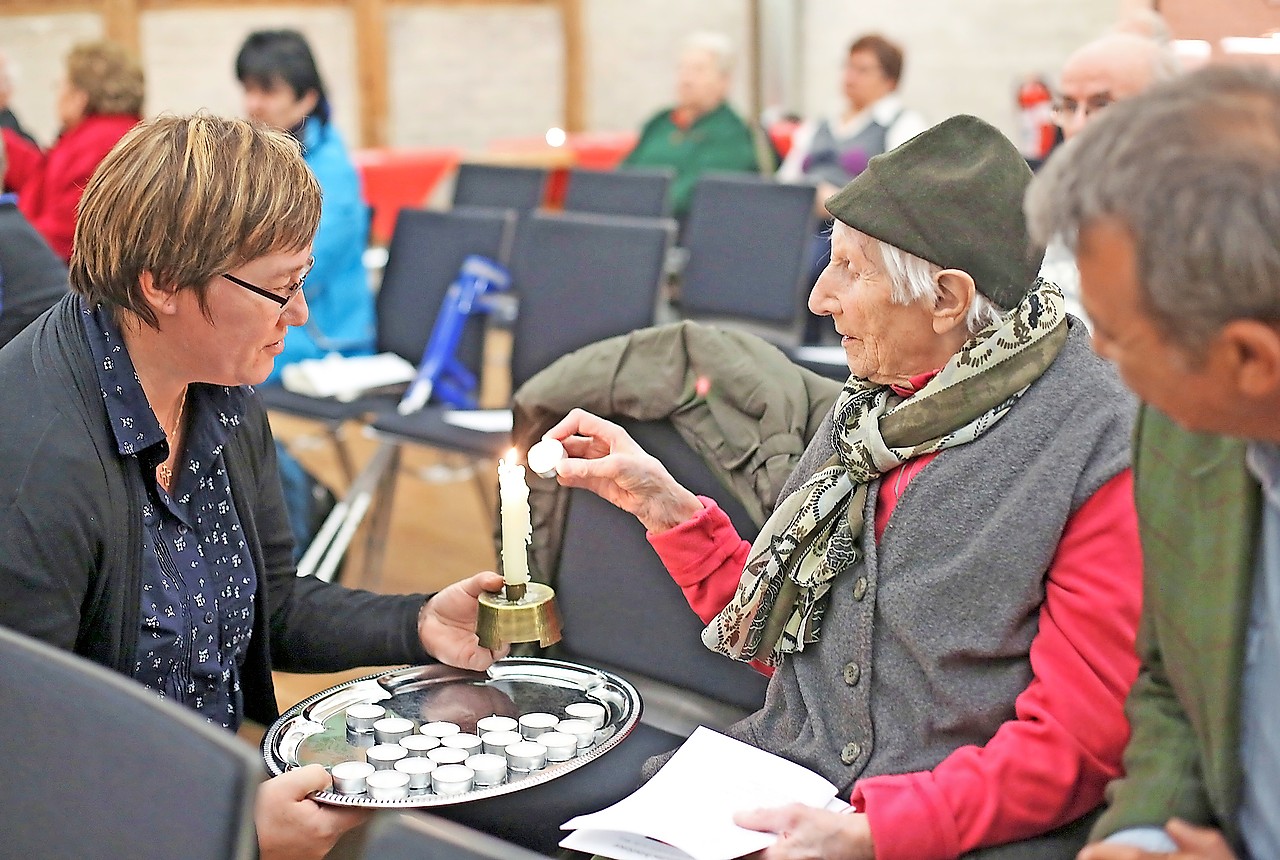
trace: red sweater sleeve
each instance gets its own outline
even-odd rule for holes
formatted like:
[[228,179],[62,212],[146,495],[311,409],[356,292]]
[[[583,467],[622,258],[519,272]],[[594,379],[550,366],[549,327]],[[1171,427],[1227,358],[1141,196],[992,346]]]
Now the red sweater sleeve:
[[1016,718],[1004,724],[986,745],[960,747],[930,771],[868,778],[855,785],[852,802],[867,813],[879,860],[950,858],[980,847],[1028,838],[1070,822],[1102,802],[1104,785],[1121,773],[1121,754],[1129,732],[1122,705],[1139,668],[1134,643],[1141,601],[1141,556],[1129,469],[1102,486],[1069,520],[1047,578],[1038,632],[1029,650],[1033,679],[1015,703]]
[[741,578],[751,544],[741,539],[726,513],[710,498],[698,496],[704,507],[697,516],[661,533],[648,532],[647,538],[673,579],[681,588],[689,604],[704,623],[708,623],[731,599]]
[[6,159],[6,168],[3,180],[3,191],[20,192],[28,181],[40,171],[45,156],[38,147],[8,128],[0,130],[4,140]]

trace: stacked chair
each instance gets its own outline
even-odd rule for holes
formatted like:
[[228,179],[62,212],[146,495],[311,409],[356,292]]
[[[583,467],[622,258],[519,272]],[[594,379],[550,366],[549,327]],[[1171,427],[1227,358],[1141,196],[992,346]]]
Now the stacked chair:
[[562,205],[566,212],[574,212],[643,217],[668,217],[671,213],[670,188],[674,179],[674,170],[659,168],[628,168],[608,171],[575,168],[568,170],[568,184]]
[[453,207],[462,206],[513,209],[521,213],[535,210],[541,206],[547,193],[548,171],[541,168],[490,164],[479,162],[461,162],[456,173],[453,197]]

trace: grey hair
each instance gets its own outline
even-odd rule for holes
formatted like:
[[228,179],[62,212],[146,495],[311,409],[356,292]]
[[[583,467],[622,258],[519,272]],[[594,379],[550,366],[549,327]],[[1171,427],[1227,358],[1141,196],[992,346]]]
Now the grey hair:
[[1057,236],[1074,250],[1083,231],[1107,221],[1127,229],[1134,243],[1139,291],[1146,311],[1163,332],[1194,357],[1229,320],[1245,318],[1280,322],[1280,244],[1274,231],[1280,222],[1280,77],[1262,68],[1215,66],[1190,73],[1111,106],[1051,158],[1029,187],[1025,201],[1029,230],[1037,243]]
[[726,75],[732,72],[735,60],[735,56],[732,42],[728,36],[722,33],[710,31],[702,31],[693,33],[686,38],[683,44],[683,51],[699,50],[709,53],[715,60],[717,67]]
[[[943,267],[847,226],[842,225],[851,232],[855,240],[869,256],[878,257],[890,283],[890,295],[894,304],[907,305],[919,302],[933,302],[939,294],[939,287],[935,279]],[[976,334],[1004,317],[1004,311],[980,293],[975,292],[973,301],[967,311],[965,323],[970,334]]]

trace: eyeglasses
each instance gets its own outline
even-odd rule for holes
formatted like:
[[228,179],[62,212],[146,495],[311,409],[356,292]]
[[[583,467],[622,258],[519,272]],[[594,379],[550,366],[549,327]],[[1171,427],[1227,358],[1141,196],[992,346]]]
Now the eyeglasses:
[[1110,93],[1101,93],[1089,97],[1083,101],[1066,97],[1060,98],[1053,103],[1051,110],[1052,119],[1058,126],[1064,126],[1071,122],[1083,110],[1083,117],[1086,121],[1115,101]]
[[265,289],[225,272],[222,277],[235,284],[274,302],[283,309],[297,293],[303,289],[304,283],[315,262],[313,255],[308,260],[296,281],[285,288],[285,294]]

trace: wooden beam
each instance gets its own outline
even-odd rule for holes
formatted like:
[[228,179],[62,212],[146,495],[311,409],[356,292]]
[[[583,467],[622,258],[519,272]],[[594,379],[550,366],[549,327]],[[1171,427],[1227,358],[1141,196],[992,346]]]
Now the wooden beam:
[[563,32],[564,66],[564,113],[563,118],[564,130],[568,132],[581,132],[587,127],[587,67],[585,25],[581,0],[559,0]]
[[361,96],[360,103],[362,147],[385,146],[389,139],[389,68],[385,0],[354,0],[357,77]]
[[140,28],[140,20],[138,0],[106,0],[102,5],[105,34],[107,38],[124,46],[136,56],[140,54],[141,43]]

